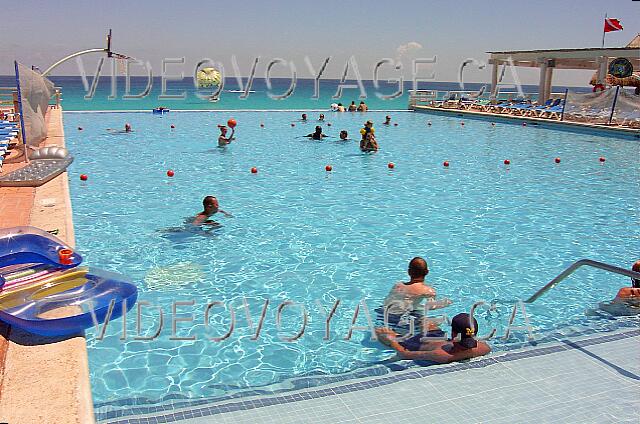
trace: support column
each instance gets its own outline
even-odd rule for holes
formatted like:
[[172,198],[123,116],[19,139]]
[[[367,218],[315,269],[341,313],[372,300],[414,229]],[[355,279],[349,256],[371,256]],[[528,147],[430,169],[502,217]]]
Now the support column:
[[544,98],[543,101],[546,102],[551,96],[552,87],[553,69],[552,63],[548,63],[548,67],[547,65],[545,80],[546,79]]
[[539,76],[538,99],[538,103],[542,103],[546,100],[544,99],[546,86],[547,66],[547,60],[543,58],[543,59],[538,60],[539,68],[540,69]]
[[599,64],[597,73],[596,82],[597,84],[601,84],[605,85],[605,83],[607,72],[608,57],[604,56],[602,56],[598,58],[598,60]]
[[499,63],[496,61],[493,62],[492,70],[491,91],[491,98],[495,100],[497,93],[498,75],[498,71]]

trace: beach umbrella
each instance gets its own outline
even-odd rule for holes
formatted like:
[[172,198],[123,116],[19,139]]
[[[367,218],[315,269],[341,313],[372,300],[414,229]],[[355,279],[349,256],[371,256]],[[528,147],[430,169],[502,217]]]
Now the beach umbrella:
[[216,68],[210,67],[199,69],[196,75],[197,82],[199,88],[206,88],[214,86],[218,86],[221,82],[221,74]]

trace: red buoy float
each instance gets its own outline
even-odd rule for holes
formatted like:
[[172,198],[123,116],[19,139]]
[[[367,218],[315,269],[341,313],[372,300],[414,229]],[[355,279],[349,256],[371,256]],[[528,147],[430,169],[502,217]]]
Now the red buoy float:
[[166,175],[169,177],[173,177],[175,174],[173,170],[169,169],[168,171],[167,169]]
[[253,174],[257,174],[258,170],[256,167],[252,167],[251,169],[251,173]]
[[606,159],[604,158],[606,157],[601,156],[599,159],[600,162],[603,163],[604,163]]
[[172,129],[176,128],[175,127],[175,125],[171,124],[170,127]]
[[327,165],[326,164],[325,169],[327,172],[331,172],[332,171],[332,167],[331,165]]
[[449,167],[449,165],[450,165],[448,161],[444,161],[443,164],[444,167]]
[[80,131],[81,131],[84,129],[81,127],[76,128]]
[[505,159],[504,162],[505,165],[510,165],[510,161],[509,159]]
[[388,168],[390,169],[394,169],[395,168],[395,164],[393,162],[389,162],[388,164]]
[[82,181],[86,181],[88,180],[88,176],[85,174],[81,174],[80,176],[80,180]]
[[561,159],[558,157],[555,158],[555,163],[558,164],[561,162]]
[[295,127],[295,123],[291,123],[291,127]]

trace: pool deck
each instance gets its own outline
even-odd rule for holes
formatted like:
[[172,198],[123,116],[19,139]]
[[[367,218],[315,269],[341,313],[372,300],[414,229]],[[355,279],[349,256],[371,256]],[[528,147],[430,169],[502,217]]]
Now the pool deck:
[[416,105],[409,108],[417,112],[428,113],[446,116],[463,117],[471,119],[477,119],[521,125],[524,123],[535,125],[546,128],[584,133],[592,133],[609,136],[640,140],[640,130],[615,126],[609,126],[577,122],[563,121],[544,118],[493,113],[467,109],[435,107],[423,105]]
[[[0,422],[17,423],[90,423],[94,421],[93,406],[90,387],[86,343],[84,335],[55,339],[40,337],[0,324]],[[67,175],[64,173],[39,188],[0,188],[0,228],[24,225],[31,225],[47,230],[58,230],[57,236],[72,246],[75,244]],[[61,109],[51,109],[47,116],[48,136],[40,146],[64,146],[64,135]],[[19,168],[22,164],[6,164],[3,172]]]
[[626,330],[568,339],[515,351],[496,353],[464,363],[406,369],[388,374],[269,396],[257,396],[140,415],[98,419],[102,422],[122,424],[148,424],[178,422],[186,424],[219,423],[411,423],[415,422],[512,423],[537,421],[545,423],[594,422],[637,423],[640,419],[640,329]]

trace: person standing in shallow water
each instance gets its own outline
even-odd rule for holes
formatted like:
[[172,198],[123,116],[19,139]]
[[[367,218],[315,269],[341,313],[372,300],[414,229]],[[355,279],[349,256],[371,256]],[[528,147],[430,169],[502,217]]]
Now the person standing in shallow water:
[[234,133],[235,129],[233,128],[232,127],[231,133],[229,137],[226,137],[227,132],[228,130],[226,126],[222,125],[218,125],[218,129],[219,128],[221,133],[218,139],[218,146],[220,147],[224,147],[231,143],[231,142],[236,139],[234,137]]
[[357,111],[357,107],[355,103],[355,101],[352,101],[348,108],[348,111],[353,112]]

